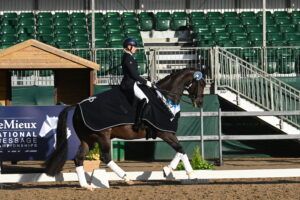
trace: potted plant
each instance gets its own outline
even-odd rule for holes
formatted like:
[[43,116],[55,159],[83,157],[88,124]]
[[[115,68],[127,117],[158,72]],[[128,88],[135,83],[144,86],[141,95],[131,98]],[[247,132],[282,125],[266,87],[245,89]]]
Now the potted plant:
[[87,172],[93,172],[94,169],[98,169],[100,166],[100,162],[99,145],[97,144],[91,149],[93,150],[90,150],[84,161],[83,167],[84,165],[84,170]]

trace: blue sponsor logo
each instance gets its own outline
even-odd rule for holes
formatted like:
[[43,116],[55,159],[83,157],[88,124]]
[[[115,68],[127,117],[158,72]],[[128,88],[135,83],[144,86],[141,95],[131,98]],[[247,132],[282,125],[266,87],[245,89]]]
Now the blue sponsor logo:
[[[0,160],[4,161],[19,160],[45,160],[54,149],[56,142],[56,131],[59,112],[65,107],[61,106],[19,106],[13,107],[0,107]],[[68,152],[68,159],[73,159],[76,153],[79,142],[71,124],[71,120],[72,112],[70,112],[68,121],[67,134],[69,147]]]

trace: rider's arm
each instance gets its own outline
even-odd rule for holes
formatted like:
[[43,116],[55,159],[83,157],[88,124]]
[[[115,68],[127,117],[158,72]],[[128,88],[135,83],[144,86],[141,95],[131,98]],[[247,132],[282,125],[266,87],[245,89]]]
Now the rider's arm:
[[127,67],[130,78],[131,77],[135,80],[140,82],[142,84],[146,84],[147,82],[147,80],[143,78],[138,74],[136,63],[133,59],[134,58],[127,57],[127,60],[126,58],[125,63]]

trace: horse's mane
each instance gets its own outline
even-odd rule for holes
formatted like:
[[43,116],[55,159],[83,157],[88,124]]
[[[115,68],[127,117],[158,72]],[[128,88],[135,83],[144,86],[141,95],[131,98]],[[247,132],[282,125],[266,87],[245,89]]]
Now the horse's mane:
[[173,77],[178,75],[184,72],[185,71],[191,71],[189,70],[195,71],[198,69],[194,68],[184,68],[182,69],[178,69],[172,70],[171,74],[168,75],[162,79],[161,79],[156,83],[158,84],[166,81]]

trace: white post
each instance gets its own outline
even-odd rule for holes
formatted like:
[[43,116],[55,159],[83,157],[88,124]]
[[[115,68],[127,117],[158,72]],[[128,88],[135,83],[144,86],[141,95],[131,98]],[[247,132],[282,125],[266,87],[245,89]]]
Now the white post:
[[95,47],[95,1],[93,0],[91,0],[92,17],[92,24],[90,25],[92,25],[91,29],[92,27],[91,31],[92,35],[91,33],[92,39],[92,44],[91,42],[92,46],[92,50],[94,51]]
[[266,36],[266,0],[263,0],[263,34],[262,32],[263,36],[263,68],[266,72],[267,68],[266,70],[267,64],[267,60],[266,41],[267,37]]
[[212,66],[214,67],[213,72],[214,70],[214,83],[215,81],[214,88],[214,92],[216,92],[218,87],[220,84],[220,70],[219,53],[219,49],[218,47],[214,47],[211,51],[213,56],[210,56],[214,58]]

